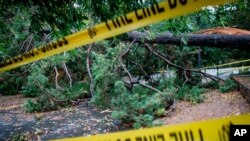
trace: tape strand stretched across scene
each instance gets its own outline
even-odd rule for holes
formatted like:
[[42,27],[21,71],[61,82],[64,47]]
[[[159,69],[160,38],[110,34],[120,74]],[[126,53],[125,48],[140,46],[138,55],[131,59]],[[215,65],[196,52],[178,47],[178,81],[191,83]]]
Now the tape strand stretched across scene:
[[162,126],[162,127],[147,128],[136,130],[125,131],[114,133],[97,135],[81,137],[69,138],[54,140],[57,141],[229,141],[230,135],[230,125],[250,125],[250,114],[243,115],[237,116],[232,116],[224,118],[214,119],[204,121],[189,123],[173,125]]
[[203,7],[211,5],[219,5],[231,2],[238,1],[236,0],[166,0],[156,4],[150,7],[141,9],[102,23],[84,30],[77,33],[72,34],[63,38],[59,40],[34,49],[25,53],[4,61],[0,62],[0,73],[9,70],[22,66],[29,63],[61,53],[75,48],[108,38],[148,25],[165,19],[169,19],[175,17],[187,14],[198,10]]
[[[248,60],[242,60],[228,63],[217,65],[206,67],[200,68],[201,70],[204,69],[208,69],[220,67],[225,67],[226,66],[233,65],[241,63],[250,62],[250,59],[246,59]],[[240,68],[240,67],[239,66],[239,68]]]

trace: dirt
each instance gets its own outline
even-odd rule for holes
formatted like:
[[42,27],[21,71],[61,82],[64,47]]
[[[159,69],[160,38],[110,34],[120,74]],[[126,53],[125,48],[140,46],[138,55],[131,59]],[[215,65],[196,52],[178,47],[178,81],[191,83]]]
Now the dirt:
[[240,85],[243,85],[250,90],[250,75],[245,76],[241,77],[243,76],[234,76],[234,79],[238,82],[242,84]]
[[12,96],[4,96],[0,95],[0,110],[5,110],[13,108],[21,107],[23,104],[28,98],[25,98],[20,94]]
[[[64,108],[56,111],[41,113],[32,113],[34,114],[26,113],[22,108],[22,103],[27,100],[19,95],[15,96],[0,96],[0,140],[10,140],[13,136],[24,132],[28,139],[39,140],[39,139],[44,140],[69,137],[84,136],[92,134],[96,134],[119,131],[128,129],[129,127],[123,126],[112,119],[110,110],[101,110],[90,104],[85,102],[73,107]],[[241,114],[250,113],[250,106],[242,96],[237,91],[228,93],[222,94],[216,90],[212,90],[204,94],[205,99],[203,103],[196,104],[184,101],[177,101],[175,104],[175,110],[173,111],[166,117],[158,119],[165,124],[173,124],[194,121],[198,121],[215,118]]]
[[250,113],[250,104],[248,104],[244,98],[237,91],[221,94],[223,93],[218,92],[218,90],[212,90],[202,95],[206,98],[204,98],[204,102],[198,104],[190,103],[192,102],[180,101],[176,103],[174,112],[170,113],[170,116],[161,119],[159,120],[165,124],[172,124],[188,122],[193,121],[201,121],[203,120],[216,118],[242,114],[246,113]]
[[238,83],[238,87],[241,94],[246,100],[250,105],[250,76],[249,74],[247,75],[242,75],[234,76],[233,79]]

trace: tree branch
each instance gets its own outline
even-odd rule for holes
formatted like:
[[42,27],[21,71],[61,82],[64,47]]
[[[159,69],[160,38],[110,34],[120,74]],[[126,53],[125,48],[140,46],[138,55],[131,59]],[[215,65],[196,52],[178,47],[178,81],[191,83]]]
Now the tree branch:
[[37,81],[33,82],[38,86],[43,93],[48,97],[51,102],[52,100],[54,104],[55,103],[59,105],[61,105],[66,102],[68,101],[66,100],[57,100],[52,96],[45,90],[43,88],[39,82]]
[[91,68],[90,64],[91,60],[90,62],[90,56],[93,45],[92,43],[91,45],[89,45],[87,52],[86,64],[87,70],[89,76],[90,84],[90,89],[89,87],[91,97],[93,97],[94,93],[94,81],[91,71],[91,70],[90,66]]
[[58,75],[59,77],[58,71],[56,66],[54,66],[55,74],[56,72],[55,80],[56,88],[61,88],[58,83]]
[[134,64],[139,67],[139,68],[144,74],[147,78],[152,79],[150,77],[146,72],[141,65],[134,61],[130,60],[130,62]]
[[134,42],[133,40],[129,46],[129,48],[124,51],[118,56],[118,60],[120,63],[122,68],[125,72],[125,74],[126,72],[129,78],[130,84],[131,89],[133,87],[133,83],[132,82],[133,78],[131,74],[128,69],[127,70],[125,63],[124,65],[123,57],[127,54],[128,54],[131,48],[134,43]]
[[139,80],[139,84],[142,85],[142,86],[152,90],[158,93],[163,93],[161,91],[155,88],[144,83],[140,81]]
[[150,46],[149,44],[145,44],[145,47],[151,51],[154,55],[160,58],[166,62],[168,64],[173,67],[180,69],[184,71],[189,71],[198,73],[210,78],[211,79],[215,81],[219,80],[223,82],[224,82],[224,80],[220,78],[206,73],[196,70],[195,70],[184,68],[175,64],[170,61],[162,54],[151,47]]
[[70,74],[69,73],[66,65],[64,61],[62,65],[63,67],[63,68],[65,71],[70,82],[69,83],[71,88],[72,86],[72,79]]

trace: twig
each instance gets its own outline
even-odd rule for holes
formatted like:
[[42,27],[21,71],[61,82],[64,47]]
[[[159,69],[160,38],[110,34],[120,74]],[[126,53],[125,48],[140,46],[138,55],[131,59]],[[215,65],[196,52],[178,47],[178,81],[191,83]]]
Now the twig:
[[33,39],[33,35],[31,35],[25,39],[22,44],[19,50],[20,53],[21,49],[23,49],[26,43],[29,42],[27,46],[26,44],[25,52],[28,51],[29,45],[30,47],[31,42]]
[[54,66],[55,74],[56,72],[55,80],[56,88],[61,88],[58,83],[58,75],[59,77],[58,71],[56,66]]
[[137,62],[130,60],[130,62],[134,64],[140,68],[140,69],[144,74],[147,78],[152,79],[150,77],[140,64],[137,63]]
[[170,112],[171,112],[175,109],[176,105],[176,101],[175,98],[173,103],[170,107],[165,113],[164,115],[166,116],[170,114]]
[[43,93],[44,94],[48,97],[49,101],[56,104],[60,106],[65,104],[66,103],[71,102],[67,100],[58,100],[56,99],[52,96],[45,90],[43,88],[40,84],[39,82],[35,81],[34,83],[38,86]]
[[49,43],[50,40],[49,37],[52,33],[51,31],[50,33],[44,36],[46,37],[42,40],[45,41],[47,43]]
[[92,74],[90,68],[90,57],[91,51],[93,44],[92,44],[88,47],[87,54],[86,64],[88,75],[89,75],[90,83],[90,88],[89,88],[91,96],[93,97],[94,93],[94,82]]
[[131,48],[135,41],[132,41],[130,45],[129,44],[129,48],[122,52],[118,57],[118,59],[120,63],[122,68],[125,72],[125,74],[126,72],[129,78],[130,84],[131,89],[133,86],[132,81],[133,79],[131,74],[126,67],[123,61],[123,57],[127,54],[128,54]]
[[63,68],[65,71],[67,75],[67,77],[68,77],[70,82],[69,83],[71,88],[72,86],[72,79],[70,74],[69,73],[66,65],[64,61],[62,65],[63,67]]
[[141,82],[142,81],[138,81],[140,82],[138,83],[144,87],[148,88],[158,93],[162,93],[162,92],[155,88],[146,84]]
[[26,48],[25,52],[31,49],[33,48],[30,48],[31,43],[33,39],[33,36],[31,36],[28,44]]
[[187,78],[186,70],[184,70],[185,81],[184,82],[182,85],[183,87],[189,80],[188,76]]

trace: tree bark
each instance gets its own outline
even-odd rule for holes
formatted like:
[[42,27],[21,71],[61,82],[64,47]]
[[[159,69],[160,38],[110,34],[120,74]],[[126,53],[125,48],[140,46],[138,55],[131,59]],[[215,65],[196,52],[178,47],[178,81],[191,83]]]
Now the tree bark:
[[136,40],[136,42],[154,43],[161,44],[168,44],[183,45],[182,40],[183,38],[187,40],[187,44],[185,45],[192,46],[208,47],[227,48],[234,48],[242,50],[250,50],[250,35],[234,35],[214,34],[182,34],[175,36],[174,34],[170,33],[164,33],[153,38],[147,38],[151,36],[149,34],[136,31],[133,31],[128,33],[128,38],[125,40]]
[[86,65],[87,71],[89,76],[90,84],[90,89],[89,87],[91,97],[93,97],[94,93],[94,81],[91,71],[90,57],[93,44],[91,44],[88,48],[87,52]]

